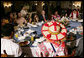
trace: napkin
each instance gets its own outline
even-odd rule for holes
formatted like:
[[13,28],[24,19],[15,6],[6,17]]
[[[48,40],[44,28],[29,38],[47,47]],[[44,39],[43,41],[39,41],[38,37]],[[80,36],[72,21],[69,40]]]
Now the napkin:
[[30,25],[33,27],[37,27],[37,25]]
[[79,22],[83,22],[83,19],[79,20],[77,21]]
[[23,36],[18,37],[19,40],[24,40],[26,38]]
[[39,37],[41,38],[34,40],[37,42],[41,42],[45,40],[45,38],[43,37]]
[[30,34],[31,33],[36,31],[30,29],[27,31],[26,32]]

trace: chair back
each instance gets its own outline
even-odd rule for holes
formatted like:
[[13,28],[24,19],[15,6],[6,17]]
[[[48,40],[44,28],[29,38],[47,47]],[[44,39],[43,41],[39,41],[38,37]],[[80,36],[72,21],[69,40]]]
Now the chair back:
[[8,56],[5,50],[3,52],[5,53],[0,55],[2,56],[0,57],[8,57]]

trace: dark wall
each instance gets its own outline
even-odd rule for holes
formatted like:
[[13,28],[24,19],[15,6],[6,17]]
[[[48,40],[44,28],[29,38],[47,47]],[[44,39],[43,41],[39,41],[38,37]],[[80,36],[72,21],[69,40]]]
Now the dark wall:
[[0,10],[1,15],[1,19],[4,15],[5,17],[4,7],[1,1],[1,10],[0,8],[1,12]]

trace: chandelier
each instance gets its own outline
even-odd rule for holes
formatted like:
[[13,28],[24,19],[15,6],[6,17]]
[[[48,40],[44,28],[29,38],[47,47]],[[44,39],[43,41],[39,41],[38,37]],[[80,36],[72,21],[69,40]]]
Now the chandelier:
[[6,7],[11,7],[12,5],[12,3],[10,2],[3,2],[3,6]]

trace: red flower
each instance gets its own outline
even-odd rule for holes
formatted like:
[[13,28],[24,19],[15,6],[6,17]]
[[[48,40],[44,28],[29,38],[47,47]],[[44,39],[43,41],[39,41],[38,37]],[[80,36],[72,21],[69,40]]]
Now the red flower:
[[65,32],[61,33],[61,34],[65,36],[67,34]]
[[48,33],[47,38],[50,38],[51,36],[51,34],[49,34]]
[[62,42],[62,43],[61,47],[65,47],[65,42]]
[[53,22],[53,25],[56,26],[58,24],[55,22]]
[[46,26],[48,26],[47,22],[45,25]]

